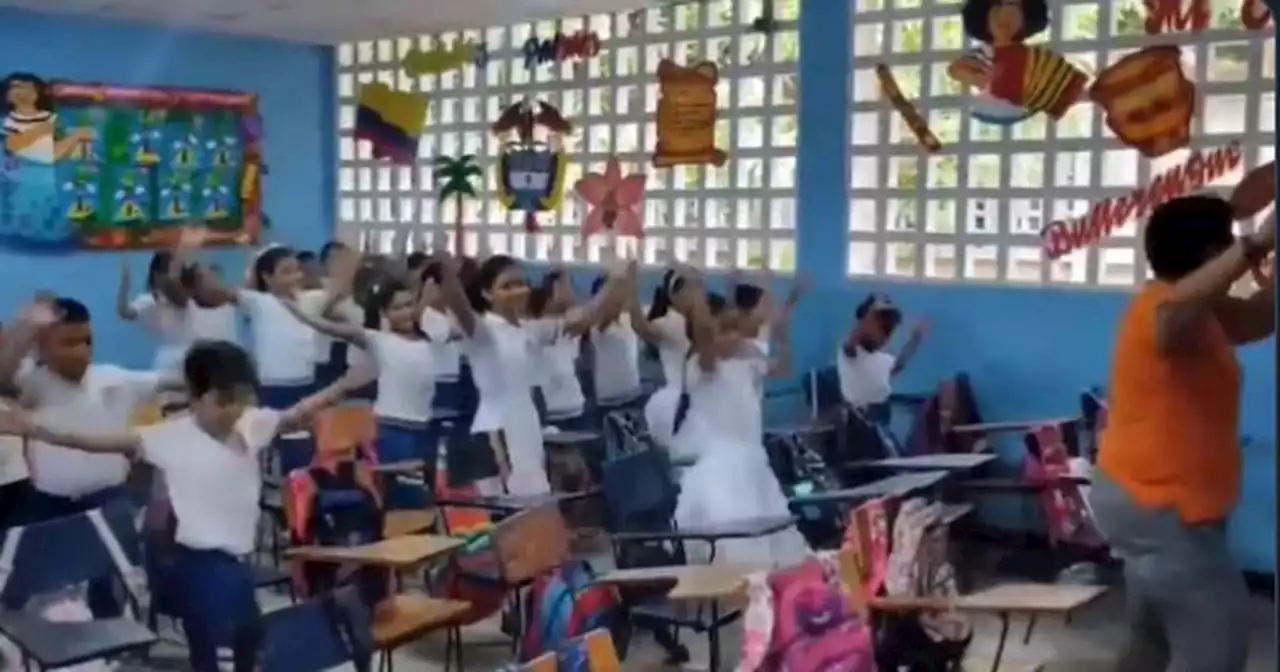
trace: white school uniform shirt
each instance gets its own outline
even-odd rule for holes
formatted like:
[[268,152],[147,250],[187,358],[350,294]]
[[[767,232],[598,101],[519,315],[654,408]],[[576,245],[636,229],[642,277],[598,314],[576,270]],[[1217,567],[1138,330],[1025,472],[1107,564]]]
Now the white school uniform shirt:
[[448,313],[428,307],[424,309],[420,321],[420,327],[431,341],[436,354],[437,376],[439,380],[456,380],[460,375],[462,352],[461,341],[457,338],[459,331],[455,319]]
[[639,356],[639,339],[631,325],[630,315],[623,313],[618,320],[602,328],[593,328],[590,342],[593,360],[592,372],[597,400],[620,400],[639,395],[640,389]]
[[755,343],[747,343],[737,356],[717,361],[712,371],[703,371],[695,357],[687,361],[687,389],[691,398],[691,409],[695,409],[717,431],[753,446],[762,445],[763,435],[762,385],[769,368],[768,359]]
[[[2,436],[0,440],[0,486],[6,485],[26,480],[29,475],[23,448],[23,440],[16,436]],[[16,400],[0,399],[0,409],[7,409],[12,405],[16,405]]]
[[581,351],[581,337],[562,332],[563,318],[546,318],[541,320],[532,320],[534,331],[543,334],[554,334],[554,340],[543,344],[540,351],[538,364],[541,376],[539,381],[548,415],[564,418],[580,415],[585,405],[585,399],[577,373],[577,359]]
[[216,550],[239,556],[253,553],[260,512],[261,484],[259,454],[274,440],[282,415],[271,409],[252,408],[242,415],[232,436],[225,441],[214,438],[198,426],[191,415],[179,416],[141,430],[141,458],[163,472],[177,525],[175,539],[180,545],[197,550]]
[[[320,319],[328,319],[322,312],[328,300],[327,290],[304,290],[299,295],[298,304],[307,314]],[[342,323],[357,326],[364,324],[364,312],[350,296],[337,301],[332,310]],[[315,351],[314,360],[317,364],[329,362],[334,339],[318,331],[313,331],[313,335]],[[354,349],[348,348],[347,365],[356,365],[360,358],[352,354]]]
[[[80,434],[116,434],[126,431],[137,408],[155,396],[161,381],[160,373],[128,370],[110,364],[91,364],[80,383],[66,381],[42,366],[35,366],[17,377],[23,406],[33,409],[33,420],[51,429]],[[76,498],[125,484],[129,468],[128,460],[125,456],[92,454],[38,441],[28,441],[27,457],[33,485],[41,492],[52,495]]]
[[239,325],[234,305],[228,304],[211,308],[202,307],[193,302],[187,308],[187,313],[192,341],[227,341],[233,343],[239,343]]
[[541,423],[532,396],[532,388],[538,381],[535,361],[542,345],[553,340],[555,334],[545,334],[546,324],[526,322],[516,325],[490,312],[477,317],[473,333],[465,340],[464,351],[469,360],[479,397],[479,402],[472,428],[473,433],[503,431],[512,471],[506,487],[513,494],[542,494],[550,490],[545,470]]
[[691,344],[686,329],[687,321],[684,316],[673,310],[669,310],[666,314],[652,321],[651,325],[661,335],[662,341],[658,348],[659,359],[664,376],[665,384],[669,386],[679,386],[683,378]]
[[152,367],[158,371],[176,371],[180,369],[187,350],[193,340],[187,306],[176,306],[167,300],[149,292],[140,294],[131,301],[130,308],[139,320],[157,339],[159,343]]
[[431,419],[431,410],[435,387],[435,353],[431,343],[422,339],[415,339],[391,332],[367,330],[368,354],[377,371],[377,395],[373,408],[376,417],[419,423],[425,423]]
[[[314,379],[315,351],[314,330],[296,318],[277,296],[253,290],[241,289],[238,294],[239,304],[249,318],[253,354],[261,382],[266,385],[300,385],[309,383]],[[309,307],[299,305],[304,311]]]
[[847,356],[842,348],[837,349],[837,373],[841,395],[846,403],[856,408],[887,402],[892,392],[891,381],[893,369],[896,363],[896,356],[884,351],[868,352],[860,346],[855,346],[856,352],[854,357]]

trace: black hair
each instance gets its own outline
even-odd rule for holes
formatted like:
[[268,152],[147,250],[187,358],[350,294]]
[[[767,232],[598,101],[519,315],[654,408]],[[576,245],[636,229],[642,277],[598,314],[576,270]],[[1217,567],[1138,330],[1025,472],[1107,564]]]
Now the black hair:
[[479,265],[474,274],[467,283],[467,295],[472,306],[476,311],[483,312],[488,311],[491,307],[491,301],[484,295],[492,290],[493,284],[500,275],[508,269],[515,266],[517,262],[511,257],[507,255],[495,255],[487,259]]
[[668,269],[664,273],[658,286],[655,290],[645,319],[652,321],[665,315],[671,309],[671,294],[680,291],[684,286],[684,278],[674,269]]
[[406,258],[406,267],[411,271],[417,270],[425,265],[429,262],[429,256],[425,253],[420,251],[416,251],[409,254]]
[[298,251],[295,258],[301,263],[310,263],[316,261],[317,257],[316,253],[308,250]]
[[195,399],[212,393],[224,398],[233,398],[247,390],[255,390],[260,386],[256,370],[251,357],[242,347],[226,341],[217,340],[213,341],[201,341],[191,346],[184,359],[183,368],[184,379],[190,396]]
[[710,291],[707,295],[707,302],[709,314],[713,317],[717,317],[723,313],[728,306],[728,304],[724,296]]
[[539,318],[543,316],[554,294],[554,286],[564,275],[564,271],[559,269],[552,269],[543,276],[538,286],[531,289],[528,306],[531,317]]
[[749,312],[754,310],[758,307],[765,295],[765,290],[760,286],[749,283],[737,283],[732,290],[732,303],[734,307],[743,312]]
[[[1002,0],[966,0],[961,10],[963,28],[966,35],[973,39],[986,44],[991,44],[993,40],[989,24],[991,11],[1003,3]],[[1021,0],[1021,10],[1023,17],[1023,25],[1014,38],[1019,41],[1025,40],[1048,29],[1050,18],[1050,11],[1046,0]]]
[[1148,266],[1157,279],[1168,281],[1176,281],[1195,271],[1211,258],[1233,244],[1233,209],[1228,201],[1216,195],[1201,194],[1175,198],[1153,209],[1144,230],[1144,250]]
[[434,261],[429,261],[420,269],[420,281],[424,284],[429,281],[439,284],[443,283],[443,269],[441,263]]
[[339,241],[329,241],[322,246],[319,252],[319,259],[322,264],[327,264],[334,252],[348,249],[347,245]]
[[252,281],[253,288],[263,292],[267,291],[266,276],[273,274],[280,263],[288,258],[296,256],[291,248],[283,247],[276,247],[266,250],[254,260]]
[[876,307],[876,313],[886,333],[891,333],[901,322],[902,318],[901,311],[895,306],[889,304],[887,299],[874,293],[869,295],[855,308],[855,318],[860,321],[864,319],[872,309]]
[[590,295],[594,297],[601,292],[606,284],[608,279],[607,275],[602,274],[593,279],[590,288]]
[[479,271],[479,265],[474,258],[465,257],[459,262],[458,269],[458,276],[460,281],[465,285],[469,285],[476,276]]
[[42,111],[52,111],[52,103],[47,82],[43,78],[28,72],[15,72],[8,75],[3,81],[3,110],[6,114],[12,111],[12,105],[8,100],[8,91],[14,83],[20,82],[32,85],[36,92],[35,108]]
[[155,280],[157,275],[167,275],[170,267],[174,260],[174,256],[172,252],[168,251],[157,251],[152,257],[149,264],[146,282],[146,287],[149,293],[156,293]]
[[59,324],[71,325],[88,324],[91,320],[91,314],[87,306],[76,299],[60,296],[52,300],[52,308]]

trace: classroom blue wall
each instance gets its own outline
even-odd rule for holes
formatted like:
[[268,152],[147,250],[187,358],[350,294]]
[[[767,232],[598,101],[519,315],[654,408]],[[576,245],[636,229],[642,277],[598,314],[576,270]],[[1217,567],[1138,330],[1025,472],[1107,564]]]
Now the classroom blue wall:
[[[0,72],[28,71],[44,77],[123,84],[228,89],[258,93],[265,127],[265,159],[269,173],[264,182],[265,211],[272,220],[271,240],[315,248],[331,235],[334,209],[333,64],[331,49],[225,37],[101,21],[77,20],[2,9],[0,15]],[[98,357],[137,366],[147,363],[155,346],[137,327],[121,323],[111,315],[122,262],[132,265],[136,286],[144,276],[150,253],[89,252],[57,256],[35,256],[0,252],[0,315],[11,315],[38,290],[47,289],[79,298],[104,319],[95,320]],[[243,251],[224,250],[205,253],[229,269],[243,269]]]

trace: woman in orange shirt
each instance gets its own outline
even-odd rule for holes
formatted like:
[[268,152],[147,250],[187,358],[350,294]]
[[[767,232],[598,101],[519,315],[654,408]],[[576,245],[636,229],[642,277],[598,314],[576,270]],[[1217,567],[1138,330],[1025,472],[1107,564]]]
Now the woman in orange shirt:
[[1270,337],[1275,331],[1275,277],[1260,278],[1261,289],[1246,299],[1227,295],[1236,280],[1265,262],[1275,248],[1275,212],[1256,233],[1239,237],[1232,234],[1233,214],[1230,204],[1217,196],[1191,196],[1171,201],[1153,210],[1145,230],[1145,254],[1154,278],[1141,289],[1122,318],[1116,344],[1110,392],[1108,426],[1103,434],[1090,498],[1099,524],[1117,556],[1124,560],[1131,638],[1116,669],[1120,672],[1243,672],[1247,657],[1247,591],[1227,544],[1226,523],[1239,495],[1241,460],[1238,444],[1241,372],[1233,348]]

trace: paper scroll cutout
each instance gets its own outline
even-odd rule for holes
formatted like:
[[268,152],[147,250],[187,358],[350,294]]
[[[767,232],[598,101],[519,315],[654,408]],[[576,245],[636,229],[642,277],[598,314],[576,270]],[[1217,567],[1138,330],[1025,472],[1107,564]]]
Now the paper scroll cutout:
[[603,174],[589,173],[575,184],[574,191],[589,208],[582,227],[583,239],[599,233],[610,233],[638,238],[643,237],[643,222],[640,211],[646,188],[646,176],[642,173],[623,176],[619,159],[615,156],[609,159]]
[[1102,108],[1106,125],[1122,142],[1149,158],[1159,157],[1186,146],[1190,139],[1191,121],[1196,109],[1195,86],[1185,75],[1182,65],[1180,48],[1172,45],[1150,46],[1124,57],[1101,72],[1089,90],[1089,97]]
[[477,191],[475,181],[483,175],[482,171],[475,163],[476,155],[466,154],[455,158],[451,156],[437,156],[433,161],[433,177],[438,189],[438,200],[441,204],[451,202],[454,206],[454,254],[460,257],[463,253],[463,211],[465,200],[477,198]]
[[907,125],[920,145],[929,153],[935,153],[943,149],[940,141],[928,126],[925,120],[912,103],[905,98],[897,82],[888,66],[880,64],[875,69],[882,95],[887,98],[896,111]]
[[1147,186],[1136,189],[1126,195],[1106,199],[1094,205],[1087,216],[1068,220],[1057,220],[1047,225],[1041,232],[1042,244],[1049,259],[1057,259],[1076,250],[1099,242],[1131,219],[1144,217],[1156,207],[1173,199],[1194,193],[1237,168],[1244,158],[1239,142],[1234,142],[1226,147],[1204,152],[1197,150],[1192,152],[1183,164],[1172,168],[1158,176]]
[[657,70],[660,92],[657,114],[657,142],[651,164],[660,168],[682,165],[723,164],[727,159],[725,152],[715,147],[715,133],[717,110],[718,67],[714,62],[704,61],[692,67],[680,66],[670,59],[664,59]]
[[561,137],[572,131],[572,126],[555,106],[541,101],[522,101],[506,108],[490,129],[498,136],[514,135],[516,140],[504,143],[498,165],[498,184],[499,200],[507,209],[524,212],[524,223],[526,231],[535,232],[539,227],[536,214],[558,208],[562,199],[567,158],[561,150]]
[[424,96],[396,91],[379,81],[362,86],[357,103],[355,130],[355,139],[368,141],[372,147],[372,156],[376,159],[388,159],[394,163],[402,165],[411,164],[417,155],[418,143],[425,124],[428,101]]
[[456,44],[452,48],[426,51],[415,49],[408,51],[401,61],[401,66],[406,75],[413,77],[428,75],[438,75],[470,65],[480,68],[487,66],[489,59],[489,50],[486,44],[479,42],[467,42]]
[[1252,218],[1270,206],[1275,202],[1277,181],[1275,160],[1249,171],[1236,186],[1232,193],[1230,200],[1235,218],[1241,220]]
[[965,34],[980,45],[949,64],[948,74],[952,79],[980,92],[971,109],[974,118],[985,123],[997,125],[1011,125],[1042,112],[1056,121],[1081,99],[1088,79],[1086,74],[1059,54],[1043,47],[1026,45],[1025,41],[1049,27],[1049,10],[1045,0],[966,0],[961,10]]

